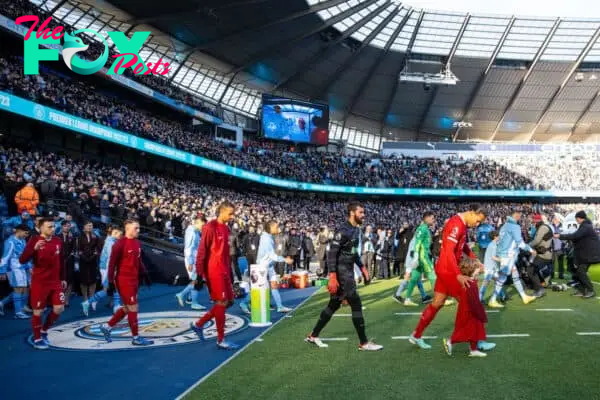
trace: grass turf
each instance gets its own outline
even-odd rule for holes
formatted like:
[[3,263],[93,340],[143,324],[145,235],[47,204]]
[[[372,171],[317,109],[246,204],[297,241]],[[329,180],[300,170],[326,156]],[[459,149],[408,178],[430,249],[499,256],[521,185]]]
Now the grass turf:
[[[329,349],[319,349],[302,342],[312,328],[328,299],[326,290],[322,289],[290,318],[286,319],[263,336],[264,341],[254,343],[237,357],[192,391],[186,398],[212,400],[254,397],[265,399],[346,399],[486,399],[531,399],[600,398],[600,380],[595,373],[600,357],[600,336],[578,336],[575,332],[600,332],[599,301],[595,299],[586,301],[571,296],[569,292],[548,292],[547,296],[526,306],[522,304],[515,293],[505,309],[488,315],[487,334],[529,334],[529,337],[488,339],[499,344],[485,359],[467,358],[468,345],[456,344],[453,357],[448,357],[443,350],[440,339],[452,332],[455,305],[443,309],[424,335],[439,337],[429,342],[434,348],[424,351],[410,345],[407,340],[392,340],[391,336],[408,336],[418,321],[419,316],[397,316],[395,312],[419,312],[423,307],[408,308],[400,305],[391,298],[399,281],[394,279],[375,283],[361,289],[368,336],[386,347],[380,352],[369,353],[357,351],[357,340],[350,317],[334,317],[322,333],[321,338],[349,338],[345,341],[329,342]],[[535,311],[540,308],[573,309],[565,312]],[[338,313],[350,314],[349,307],[343,307]]]

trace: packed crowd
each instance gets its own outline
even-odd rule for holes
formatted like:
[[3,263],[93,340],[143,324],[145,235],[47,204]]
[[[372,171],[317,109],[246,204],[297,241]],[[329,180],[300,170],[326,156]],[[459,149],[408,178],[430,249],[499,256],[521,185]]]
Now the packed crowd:
[[[448,159],[422,159],[403,157],[376,159],[346,157],[336,154],[320,152],[298,152],[293,145],[253,140],[246,140],[241,150],[195,132],[185,123],[157,115],[112,93],[101,92],[79,80],[75,80],[42,67],[40,75],[23,75],[22,58],[7,49],[0,58],[0,89],[62,110],[68,113],[199,155],[204,157],[265,175],[304,182],[358,186],[381,187],[535,190],[544,189],[567,190],[593,190],[600,177],[600,158],[596,154],[571,156],[555,155],[550,161],[545,154],[514,157],[490,157],[466,160]],[[170,84],[161,76],[134,76],[165,94],[198,107],[198,100]],[[44,18],[43,12],[26,0],[10,1],[0,0],[4,12],[12,18],[32,13]],[[94,56],[103,48],[92,42],[89,56]],[[579,171],[567,179],[561,171]]]
[[[288,231],[292,229],[313,234],[322,226],[334,227],[345,218],[345,203],[282,194],[278,197],[267,195],[237,191],[138,172],[125,167],[117,168],[103,165],[84,160],[74,160],[58,154],[24,150],[17,148],[0,147],[0,188],[10,206],[4,213],[5,218],[18,212],[12,200],[25,183],[32,182],[43,203],[51,199],[63,199],[69,203],[68,212],[78,224],[82,224],[90,215],[103,215],[107,221],[111,218],[137,218],[145,226],[181,237],[192,215],[202,212],[208,216],[214,215],[217,205],[226,198],[237,206],[237,223],[239,227],[259,226],[271,218],[279,221]],[[381,228],[394,230],[405,224],[416,226],[425,210],[432,210],[440,223],[463,208],[460,203],[386,201],[388,202],[366,202],[367,215],[366,223]],[[557,211],[564,214],[585,207],[573,204],[563,205],[551,204],[541,205],[525,204],[525,208],[531,212],[543,212],[550,215]],[[504,203],[489,204],[489,222],[497,227],[516,204]],[[587,205],[586,208],[600,209],[595,205]]]
[[542,187],[498,164],[485,161],[456,162],[451,160],[417,159],[400,158],[377,161],[364,158],[350,158],[328,153],[297,153],[285,151],[280,147],[266,148],[256,141],[249,142],[240,150],[214,140],[194,134],[181,122],[164,119],[109,94],[91,91],[89,86],[80,81],[74,82],[45,70],[39,75],[24,75],[21,60],[16,56],[0,58],[0,90],[5,90],[95,122],[144,137],[218,161],[265,175],[307,182],[379,187],[475,188],[484,189],[496,188],[531,189]]

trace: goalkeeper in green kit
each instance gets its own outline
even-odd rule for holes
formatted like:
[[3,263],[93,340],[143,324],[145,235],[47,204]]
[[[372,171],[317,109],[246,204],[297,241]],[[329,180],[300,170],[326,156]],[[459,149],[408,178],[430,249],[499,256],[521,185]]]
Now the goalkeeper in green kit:
[[433,262],[431,256],[431,252],[432,238],[430,228],[435,224],[435,217],[433,212],[428,211],[424,213],[422,222],[417,228],[414,235],[415,243],[414,251],[417,259],[417,266],[411,272],[406,294],[406,299],[403,305],[412,306],[418,305],[410,300],[415,287],[423,274],[429,281],[433,289],[436,279]]

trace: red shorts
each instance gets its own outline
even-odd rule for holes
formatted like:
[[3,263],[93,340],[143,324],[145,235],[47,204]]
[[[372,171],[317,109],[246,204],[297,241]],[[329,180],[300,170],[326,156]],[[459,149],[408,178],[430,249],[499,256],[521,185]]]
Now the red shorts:
[[30,302],[33,309],[44,309],[49,304],[53,306],[60,306],[65,304],[65,296],[62,287],[61,282],[47,283],[40,283],[32,282],[30,293]]
[[460,284],[457,279],[456,275],[452,274],[451,275],[445,274],[438,274],[434,288],[434,292],[442,293],[446,295],[457,299],[461,298],[466,295],[466,291]]
[[138,304],[138,298],[137,300],[139,282],[135,281],[120,281],[115,281],[115,286],[121,298],[121,302],[125,305],[134,305]]
[[207,285],[211,299],[216,302],[226,302],[233,301],[235,297],[233,290],[233,287],[230,276],[226,275],[217,275],[208,278]]

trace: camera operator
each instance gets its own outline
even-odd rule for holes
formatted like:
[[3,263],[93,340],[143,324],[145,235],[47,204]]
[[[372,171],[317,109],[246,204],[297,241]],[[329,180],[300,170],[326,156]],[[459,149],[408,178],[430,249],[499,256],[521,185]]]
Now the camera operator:
[[543,221],[543,217],[539,214],[535,214],[532,219],[533,224],[535,224],[535,235],[529,246],[535,250],[537,254],[531,263],[528,264],[527,272],[531,280],[532,288],[536,297],[542,297],[545,293],[540,281],[540,271],[545,268],[551,271],[552,269],[552,248],[553,232],[550,226]]
[[584,211],[578,211],[575,216],[576,220],[579,225],[577,231],[571,234],[555,234],[554,237],[563,240],[568,240],[573,242],[575,276],[579,284],[574,295],[588,299],[596,297],[593,285],[587,273],[590,265],[595,263],[600,262],[600,241],[595,231],[591,222]]

